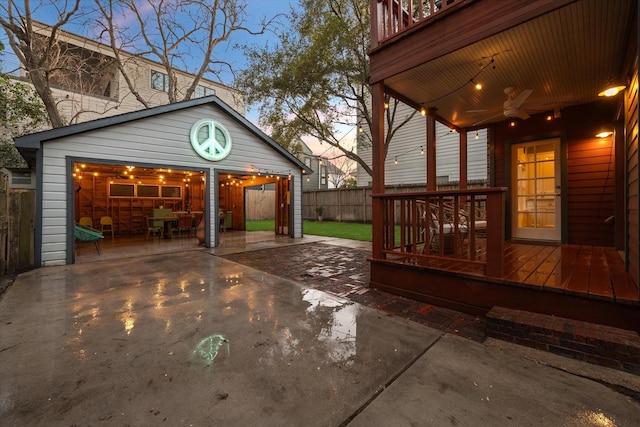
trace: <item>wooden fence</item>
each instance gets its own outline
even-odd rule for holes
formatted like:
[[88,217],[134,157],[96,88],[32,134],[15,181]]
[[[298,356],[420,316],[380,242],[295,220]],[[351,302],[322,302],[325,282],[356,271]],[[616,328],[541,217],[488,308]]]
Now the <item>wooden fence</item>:
[[[327,220],[343,222],[350,222],[371,223],[371,203],[372,187],[357,187],[353,188],[306,191],[303,194],[303,218],[312,220],[317,218],[316,208],[323,207],[323,220]],[[385,189],[387,193],[419,192],[426,191],[426,185],[402,185],[400,186],[390,186]],[[438,184],[438,191],[444,191],[458,189],[458,182],[450,182],[446,184]],[[469,181],[467,188],[482,188],[487,186],[487,182],[483,180]]]
[[275,219],[275,190],[246,190],[245,209],[246,220],[260,220]]
[[9,190],[9,180],[6,174],[0,172],[0,275],[12,274],[34,268],[34,231],[35,209],[35,191],[29,190]]

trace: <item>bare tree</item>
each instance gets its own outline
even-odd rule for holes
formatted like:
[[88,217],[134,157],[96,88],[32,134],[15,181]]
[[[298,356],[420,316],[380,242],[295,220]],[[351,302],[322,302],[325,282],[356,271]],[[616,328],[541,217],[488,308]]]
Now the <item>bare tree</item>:
[[[116,65],[126,82],[131,92],[142,105],[149,107],[148,103],[135,84],[135,80],[127,63],[141,57],[151,59],[160,63],[166,73],[167,83],[165,89],[170,103],[192,98],[197,86],[205,74],[209,73],[219,77],[222,70],[233,71],[231,64],[214,56],[214,49],[237,32],[244,32],[254,35],[263,34],[274,19],[261,21],[256,30],[249,29],[245,24],[247,4],[241,0],[144,0],[138,1],[94,0],[102,18],[98,24],[101,28],[99,39],[109,45],[115,56]],[[178,71],[186,71],[194,75],[186,88],[178,84]],[[122,55],[123,50],[133,55]]]
[[[36,3],[36,7],[32,8],[31,0],[25,0],[20,4],[14,0],[0,3],[0,24],[6,32],[11,48],[28,72],[28,76],[45,107],[51,123],[54,128],[64,126],[65,122],[57,107],[57,103],[51,91],[50,80],[56,69],[60,66],[59,61],[62,56],[60,46],[57,42],[57,34],[61,27],[70,21],[72,16],[78,12],[80,0],[71,0],[67,3],[54,0],[42,0]],[[42,8],[47,8],[49,16],[54,16],[56,21],[51,27],[50,36],[42,36],[35,31],[33,17],[36,10]]]
[[335,156],[327,159],[329,163],[328,168],[328,181],[332,184],[334,188],[341,188],[346,187],[356,169],[356,162],[343,154],[339,154]]

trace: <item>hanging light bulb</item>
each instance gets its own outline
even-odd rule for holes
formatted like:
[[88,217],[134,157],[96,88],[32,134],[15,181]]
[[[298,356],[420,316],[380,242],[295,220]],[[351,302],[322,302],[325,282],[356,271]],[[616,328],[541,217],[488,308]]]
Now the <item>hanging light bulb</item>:
[[423,106],[420,111],[422,116],[426,116],[426,110]]
[[397,165],[398,163],[397,157],[395,157],[394,164]]
[[478,140],[479,138],[479,134],[477,130],[475,134],[475,139]]
[[420,154],[423,155],[424,155],[424,151],[423,146],[420,146]]

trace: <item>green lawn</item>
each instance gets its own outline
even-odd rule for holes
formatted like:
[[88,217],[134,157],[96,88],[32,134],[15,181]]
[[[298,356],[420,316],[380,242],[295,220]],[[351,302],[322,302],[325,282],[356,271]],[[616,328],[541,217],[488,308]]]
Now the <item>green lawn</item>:
[[[372,241],[372,231],[371,224],[351,223],[326,221],[320,222],[305,220],[303,223],[304,234],[316,235],[341,238],[364,241]],[[246,221],[246,231],[271,231],[275,229],[275,225],[274,220],[261,220],[257,221]]]

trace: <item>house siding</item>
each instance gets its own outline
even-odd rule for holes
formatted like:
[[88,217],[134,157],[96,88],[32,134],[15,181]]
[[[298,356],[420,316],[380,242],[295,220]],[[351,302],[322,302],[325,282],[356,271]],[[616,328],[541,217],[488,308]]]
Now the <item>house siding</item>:
[[[385,162],[385,185],[424,184],[426,180],[426,154],[420,155],[421,146],[426,151],[426,118],[417,112],[410,120],[396,132],[390,144]],[[459,181],[460,177],[459,162],[459,134],[451,132],[447,126],[436,122],[436,175],[450,181]],[[478,140],[475,139],[475,131],[467,134],[468,155],[467,180],[486,180],[488,175],[487,154],[487,134],[486,129],[480,129],[478,133]],[[412,108],[403,104],[399,104],[395,122],[397,124],[414,112]],[[367,186],[371,185],[372,178],[358,165],[357,174],[357,180],[358,186]],[[358,146],[358,154],[368,165],[372,165],[372,151],[370,146]],[[385,122],[385,134],[388,127]]]
[[[67,194],[67,157],[98,163],[107,161],[128,162],[133,164],[148,163],[176,168],[200,168],[209,174],[209,195],[212,202],[216,200],[217,190],[213,178],[218,171],[235,171],[248,173],[252,165],[260,169],[265,169],[286,175],[290,172],[293,177],[293,202],[298,212],[301,208],[300,170],[243,126],[215,107],[206,104],[200,106],[150,117],[109,127],[69,136],[43,143],[42,184],[42,247],[41,260],[43,265],[65,264],[67,257],[67,242],[67,201],[73,197]],[[194,151],[189,140],[189,133],[193,124],[203,118],[211,118],[221,123],[228,131],[231,136],[233,147],[228,157],[218,162],[209,162],[199,157]],[[299,215],[294,215],[294,237],[302,237],[302,224]],[[215,241],[216,227],[211,227],[211,242]]]
[[633,65],[633,69],[632,78],[625,102],[625,112],[626,155],[627,161],[626,167],[627,211],[627,232],[628,270],[636,284],[639,283],[640,265],[640,243],[639,239],[640,229],[640,186],[638,168],[638,85],[638,63],[636,58]]

